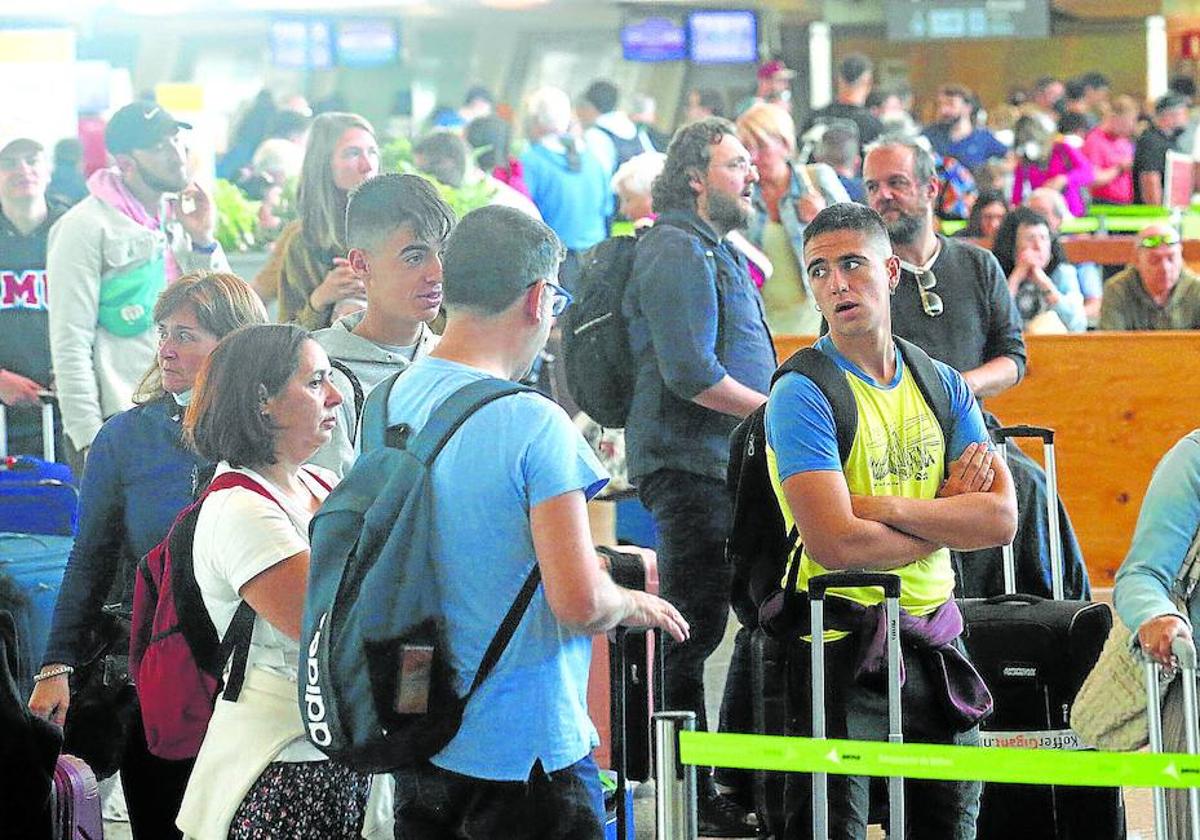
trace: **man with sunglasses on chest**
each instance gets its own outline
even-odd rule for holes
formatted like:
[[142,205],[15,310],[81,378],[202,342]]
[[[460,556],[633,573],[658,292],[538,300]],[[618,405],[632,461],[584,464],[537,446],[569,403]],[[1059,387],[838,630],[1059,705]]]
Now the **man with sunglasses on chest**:
[[[939,234],[933,209],[940,185],[932,156],[919,142],[906,136],[886,135],[870,147],[864,160],[863,175],[868,205],[884,218],[896,256],[900,259],[901,277],[891,304],[893,332],[960,372],[978,401],[999,394],[1018,383],[1025,372],[1026,356],[1021,319],[1007,286],[1005,275],[995,257],[986,249]],[[1050,597],[1048,562],[1049,529],[1046,512],[1046,477],[1041,467],[1014,447],[1009,458],[1018,496],[1019,524],[1014,545],[1017,559],[1017,590]],[[994,595],[1004,591],[1000,549],[986,549],[981,552],[959,553],[961,596]],[[1060,502],[1066,598],[1090,597],[1090,589],[1080,547],[1069,519]],[[985,409],[985,419],[991,429],[1002,424]]]
[[1183,330],[1200,328],[1200,279],[1184,264],[1180,235],[1168,225],[1154,224],[1143,229],[1137,236],[1134,262],[1109,280],[1105,288],[1099,327],[1103,330]]
[[[693,630],[687,643],[664,643],[665,708],[695,711],[698,731],[709,729],[705,713],[704,663],[722,641],[729,618],[731,573],[723,551],[733,515],[726,483],[730,433],[738,421],[764,403],[776,361],[760,298],[748,274],[745,258],[728,243],[726,235],[747,223],[757,173],[731,122],[709,117],[679,129],[670,144],[664,169],[652,186],[653,207],[660,217],[641,238],[623,301],[637,377],[625,433],[629,474],[657,527],[660,594],[678,607]],[[754,837],[756,828],[742,808],[718,794],[710,772],[698,772],[698,821],[701,836]],[[748,644],[735,648],[720,718],[749,717],[746,683],[738,678],[742,654],[748,675]]]

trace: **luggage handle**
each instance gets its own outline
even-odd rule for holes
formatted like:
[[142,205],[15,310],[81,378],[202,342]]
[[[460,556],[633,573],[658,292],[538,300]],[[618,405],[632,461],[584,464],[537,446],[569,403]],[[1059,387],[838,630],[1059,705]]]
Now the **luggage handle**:
[[901,591],[901,578],[896,574],[876,572],[835,572],[821,575],[810,579],[808,583],[809,599],[822,602],[829,588],[846,588],[877,587],[882,589],[885,599],[899,599]]
[[[1200,749],[1200,734],[1197,727],[1197,692],[1196,683],[1197,655],[1193,642],[1177,636],[1172,643],[1172,652],[1182,674],[1183,716],[1185,723],[1185,740],[1187,752],[1194,756]],[[1163,753],[1164,748],[1159,685],[1161,666],[1143,650],[1139,649],[1145,668],[1145,684],[1147,699],[1147,713],[1150,747],[1151,753]],[[1155,821],[1154,828],[1156,840],[1167,840],[1167,810],[1163,787],[1152,788]],[[1200,788],[1188,788],[1188,804],[1190,815],[1192,840],[1200,840]]]
[[[1065,596],[1065,575],[1062,546],[1055,447],[1055,430],[1049,428],[1029,425],[1014,425],[995,429],[992,433],[1000,454],[1008,464],[1008,441],[1017,438],[1039,438],[1043,444],[1044,467],[1047,485],[1047,521],[1049,529],[1049,540],[1051,575],[1051,593],[1054,600],[1063,600]],[[1005,592],[1011,594],[1016,592],[1016,566],[1013,546],[1011,542],[1002,547],[1003,571]]]
[[[41,404],[43,459],[48,462],[56,461],[53,406],[54,396],[52,392],[39,392],[39,399]],[[5,406],[0,403],[0,458],[8,457],[7,412]]]
[[991,605],[1011,603],[1030,605],[1035,605],[1043,602],[1049,599],[1036,595],[1020,593],[1007,593],[999,595],[993,596],[983,599],[983,603]]
[[[824,618],[825,593],[829,588],[878,587],[884,591],[887,626],[888,668],[888,742],[903,743],[900,673],[901,663],[899,601],[901,590],[901,580],[898,574],[877,572],[835,572],[810,578],[808,584],[811,632],[812,737],[825,739]],[[816,840],[828,840],[828,802],[827,773],[812,773],[812,837]],[[905,812],[903,778],[899,776],[888,777],[889,809],[889,837],[904,838]]]

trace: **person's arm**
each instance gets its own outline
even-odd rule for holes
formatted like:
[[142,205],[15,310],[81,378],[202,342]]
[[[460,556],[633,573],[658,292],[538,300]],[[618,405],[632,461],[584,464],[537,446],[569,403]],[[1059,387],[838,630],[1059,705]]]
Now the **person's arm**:
[[287,250],[292,239],[297,235],[299,228],[299,221],[293,221],[283,228],[272,247],[267,261],[250,284],[265,305],[279,298]]
[[47,261],[50,345],[55,381],[64,432],[78,451],[89,447],[103,423],[103,418],[93,356],[98,314],[102,262],[101,249],[101,232],[90,217],[73,212],[63,218],[51,229],[48,242]]
[[300,636],[309,565],[309,552],[305,549],[282,560],[255,575],[240,588],[239,595],[264,619],[275,628],[293,640],[298,640]]
[[1163,200],[1163,176],[1161,171],[1141,171],[1138,176],[1138,183],[1142,205],[1161,205]]
[[660,374],[668,388],[679,397],[717,411],[743,417],[763,402],[766,397],[732,380],[716,355],[719,316],[714,259],[705,254],[706,248],[693,237],[676,228],[651,229],[639,247],[634,269],[640,307],[646,318]]
[[1072,332],[1081,332],[1087,329],[1087,317],[1084,307],[1084,301],[1075,266],[1068,263],[1061,263],[1048,278],[1055,290],[1056,298],[1052,303],[1048,296],[1047,301],[1055,313],[1059,315],[1068,330]]
[[998,261],[989,251],[979,251],[980,263],[977,269],[984,274],[980,281],[985,289],[986,321],[982,326],[988,332],[983,352],[984,362],[976,368],[961,372],[978,400],[999,394],[1018,383],[1023,375],[1026,357],[1022,321]]
[[799,472],[783,480],[783,490],[808,554],[819,565],[828,570],[868,570],[887,571],[907,565],[935,551],[939,545],[902,532],[882,523],[859,517],[854,511],[844,474],[838,470]]
[[1170,640],[1177,635],[1190,634],[1190,619],[1175,606],[1168,594],[1200,526],[1200,434],[1193,432],[1174,445],[1157,466],[1146,491],[1129,551],[1116,576],[1114,591],[1114,606],[1120,619],[1163,662],[1169,654]]
[[[51,628],[40,666],[41,673],[64,666],[78,666],[88,632],[97,620],[105,598],[119,569],[124,536],[124,494],[120,477],[119,458],[110,443],[112,425],[98,433],[80,488],[78,528],[55,604]],[[34,715],[63,726],[70,701],[69,678],[66,674],[38,681],[27,704]]]
[[1066,143],[1059,144],[1060,152],[1065,155],[1070,164],[1070,168],[1066,173],[1067,188],[1078,190],[1091,184],[1095,178],[1095,173],[1091,162],[1080,150]]
[[576,490],[550,498],[533,507],[530,513],[530,523],[537,561],[540,566],[546,597],[552,612],[560,623],[582,634],[601,633],[620,625],[661,628],[679,642],[688,638],[688,624],[671,604],[652,594],[619,587],[604,570],[592,546],[583,491]]

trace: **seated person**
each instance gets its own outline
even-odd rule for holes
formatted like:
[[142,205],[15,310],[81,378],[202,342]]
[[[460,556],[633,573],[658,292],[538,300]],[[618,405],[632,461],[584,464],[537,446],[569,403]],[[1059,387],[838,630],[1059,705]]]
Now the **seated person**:
[[1107,281],[1101,310],[1099,330],[1179,330],[1200,328],[1200,279],[1184,264],[1180,235],[1167,224],[1153,224],[1143,229],[1137,236],[1134,263]]
[[[1023,204],[1046,219],[1052,236],[1059,237],[1064,220],[1073,218],[1061,193],[1046,186],[1035,190],[1026,197]],[[1103,292],[1103,276],[1100,266],[1094,262],[1075,263],[1076,271],[1084,303],[1084,308],[1090,327],[1098,322]]]
[[1086,330],[1087,322],[1075,267],[1066,261],[1057,239],[1051,234],[1047,220],[1027,207],[1019,207],[1012,210],[1005,218],[996,234],[992,250],[1008,280],[1008,286],[1027,332],[1078,332]]
[[1007,200],[1000,190],[987,188],[981,189],[972,207],[965,227],[954,236],[976,239],[992,240],[1009,209]]

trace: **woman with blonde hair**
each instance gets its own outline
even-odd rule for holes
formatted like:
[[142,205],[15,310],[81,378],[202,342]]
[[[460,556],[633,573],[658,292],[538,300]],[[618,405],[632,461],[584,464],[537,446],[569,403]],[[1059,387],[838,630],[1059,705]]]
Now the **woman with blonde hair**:
[[817,213],[830,204],[850,201],[849,196],[832,168],[825,164],[800,165],[795,162],[796,146],[794,121],[782,107],[759,102],[739,116],[736,123],[739,138],[750,153],[760,175],[752,196],[753,210],[748,228],[748,240],[763,251],[773,268],[773,274],[761,287],[768,326],[777,334],[798,334],[815,335],[819,330],[821,317],[815,306],[803,265],[804,230]]
[[279,297],[279,321],[295,322],[308,329],[319,329],[330,325],[334,305],[346,298],[364,297],[365,292],[360,279],[353,274],[346,258],[344,222],[349,192],[379,172],[380,156],[372,125],[362,117],[351,113],[329,112],[316,117],[310,129],[297,194],[299,218],[283,229],[277,242],[271,259],[254,280],[255,289],[267,300]]
[[[69,675],[83,663],[106,616],[102,609],[116,582],[120,613],[131,611],[134,579],[139,558],[163,539],[179,511],[193,500],[196,487],[210,464],[183,444],[181,420],[200,366],[222,337],[245,325],[266,323],[266,314],[259,299],[242,279],[233,274],[204,272],[182,276],[161,294],[152,313],[160,336],[156,363],[143,379],[135,398],[136,406],[107,420],[90,449],[80,491],[79,526],[54,612],[52,628],[29,707],[36,714],[66,728],[69,743],[76,728],[100,728],[95,719],[66,718],[72,701]],[[108,745],[116,754],[109,757],[85,756],[99,773],[111,772],[119,766],[134,838],[179,838],[174,822],[193,762],[164,760],[149,754],[132,685],[118,698],[128,730],[123,742]],[[83,733],[94,741],[98,733]]]

